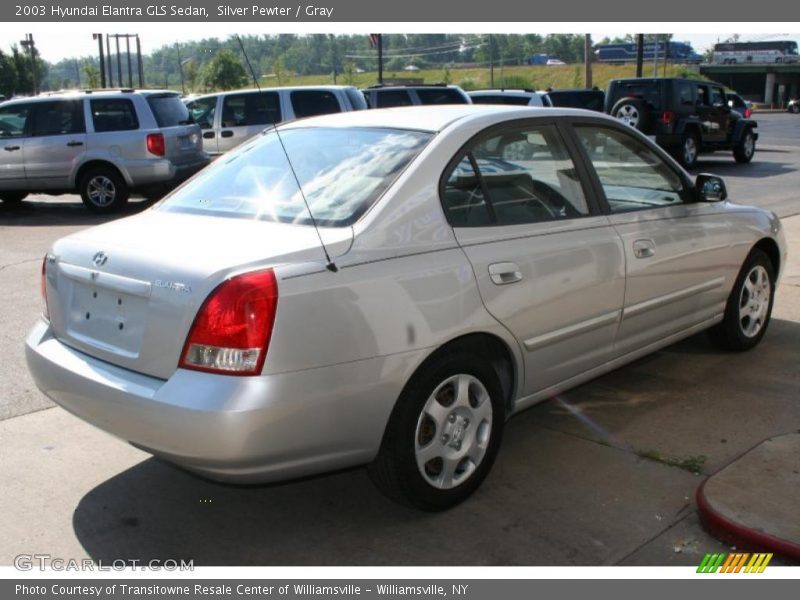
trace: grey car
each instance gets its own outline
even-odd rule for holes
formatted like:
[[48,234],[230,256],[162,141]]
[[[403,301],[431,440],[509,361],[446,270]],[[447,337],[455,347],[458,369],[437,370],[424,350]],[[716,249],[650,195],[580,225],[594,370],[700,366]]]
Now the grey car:
[[360,111],[296,121],[267,131],[228,154],[148,211],[62,238],[46,253],[41,274],[46,310],[26,340],[27,363],[38,387],[73,414],[155,455],[210,478],[230,482],[268,482],[368,463],[372,479],[388,496],[428,510],[444,509],[466,498],[484,480],[498,452],[506,419],[527,407],[704,329],[723,348],[740,352],[755,347],[767,330],[776,285],[787,256],[780,220],[768,211],[727,201],[724,181],[712,175],[690,176],[642,134],[610,117],[583,110],[471,105]]
[[31,193],[59,194],[79,192],[86,208],[99,213],[115,211],[122,207],[134,191],[149,197],[161,195],[208,164],[209,159],[203,150],[199,127],[193,122],[178,94],[168,91],[113,90],[63,93],[11,100],[0,104],[0,199],[5,203],[18,203]]

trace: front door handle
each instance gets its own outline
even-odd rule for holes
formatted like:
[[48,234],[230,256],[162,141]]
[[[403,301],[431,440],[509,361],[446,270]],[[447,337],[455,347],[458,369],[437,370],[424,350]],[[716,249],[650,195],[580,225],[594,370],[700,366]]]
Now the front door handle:
[[14,146],[6,146],[5,145],[4,150],[11,152],[11,151],[15,151],[20,149],[20,146],[12,145]]
[[83,146],[83,142],[81,141],[72,140],[66,144],[68,147],[72,147]]
[[220,133],[221,137],[226,138],[233,137],[234,133],[234,132],[229,130],[225,130]]
[[497,285],[504,285],[514,283],[523,279],[522,273],[518,265],[512,262],[504,262],[502,263],[489,264],[488,270],[491,280]]
[[645,239],[640,240],[633,241],[633,250],[635,257],[640,259],[649,258],[655,255],[656,251],[656,247],[653,240]]
[[203,138],[206,139],[212,139],[215,137],[215,133],[212,131],[207,131],[203,133]]

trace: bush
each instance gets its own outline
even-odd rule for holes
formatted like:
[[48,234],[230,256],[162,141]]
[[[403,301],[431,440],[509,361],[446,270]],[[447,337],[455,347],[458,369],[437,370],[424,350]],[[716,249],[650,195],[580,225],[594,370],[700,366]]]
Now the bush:
[[530,78],[518,75],[511,75],[500,77],[497,76],[497,70],[495,73],[495,82],[498,87],[514,89],[533,89],[533,83]]

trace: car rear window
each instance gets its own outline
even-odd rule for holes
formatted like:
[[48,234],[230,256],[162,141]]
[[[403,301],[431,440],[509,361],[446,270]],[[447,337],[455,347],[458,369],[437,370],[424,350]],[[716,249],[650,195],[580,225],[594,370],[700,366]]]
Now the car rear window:
[[417,89],[416,91],[421,103],[425,105],[454,104],[468,104],[469,102],[465,96],[457,90],[450,88],[432,88],[430,89]]
[[637,84],[635,83],[627,84],[622,83],[619,87],[617,95],[617,100],[624,97],[631,97],[640,98],[655,108],[661,108],[661,86],[655,83],[645,84]]
[[139,129],[139,124],[133,104],[131,100],[127,98],[111,98],[107,99],[94,99],[90,101],[93,123],[95,132],[104,132],[134,130]]
[[558,107],[579,108],[603,112],[604,108],[605,94],[599,90],[572,90],[570,91],[557,91],[549,92],[548,96],[553,106]]
[[320,90],[303,90],[291,92],[290,96],[295,115],[298,118],[341,112],[341,108],[338,100],[335,94],[330,91]]
[[160,210],[227,217],[309,225],[313,223],[305,204],[306,200],[316,223],[321,226],[339,227],[351,225],[377,200],[430,140],[433,134],[423,132],[380,128],[297,128],[282,131],[279,138],[274,130],[269,130],[256,140],[225,156],[214,166],[167,198],[161,206]]
[[477,104],[488,104],[511,105],[520,105],[527,106],[530,102],[530,97],[522,96],[499,94],[484,94],[480,95],[472,94],[470,96],[473,102]]
[[159,127],[170,127],[192,123],[192,119],[186,106],[177,94],[157,94],[147,96],[147,101],[153,113]]
[[404,90],[380,90],[376,92],[376,108],[383,108],[413,105],[409,92],[403,89]]

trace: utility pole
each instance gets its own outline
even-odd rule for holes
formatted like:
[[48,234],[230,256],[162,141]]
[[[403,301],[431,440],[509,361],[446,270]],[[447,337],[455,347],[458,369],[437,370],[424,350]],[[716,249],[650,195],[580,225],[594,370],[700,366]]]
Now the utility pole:
[[123,83],[122,70],[120,50],[119,38],[119,34],[114,34],[116,44],[117,62],[118,79],[119,87],[123,87]]
[[186,91],[183,70],[183,64],[180,52],[180,48],[178,43],[176,42],[175,46],[178,60],[180,77],[182,92],[183,95],[186,95]]
[[383,83],[383,39],[382,34],[377,34],[378,38],[378,83],[382,85]]
[[32,34],[25,34],[25,39],[19,43],[27,50],[30,55],[32,72],[33,96],[38,95],[38,88],[36,70],[35,49],[35,45]]
[[489,55],[490,77],[490,88],[494,88],[494,39],[492,34],[489,34]]
[[80,89],[81,85],[80,68],[80,64],[78,59],[76,57],[75,62],[76,74],[77,88]]
[[333,81],[334,85],[337,84],[337,77],[336,54],[335,35],[330,33],[331,51],[332,69],[333,77]]
[[93,39],[97,40],[98,44],[99,60],[99,64],[101,80],[101,87],[104,88],[106,87],[106,82],[105,61],[103,43],[103,33],[93,34]]
[[654,50],[653,63],[653,77],[658,77],[658,56],[659,52],[658,43],[658,34],[653,34],[653,46]]
[[591,34],[585,34],[584,43],[585,72],[584,83],[585,88],[591,88],[593,84],[592,69],[592,51]]
[[636,77],[638,78],[642,77],[643,73],[643,61],[644,39],[644,34],[639,33],[641,34],[637,34],[637,48],[636,71]]
[[125,39],[126,37],[126,54],[127,58],[128,78],[128,87],[133,89],[132,67],[130,47],[130,37],[132,36],[126,34]]
[[106,38],[106,52],[108,67],[108,86],[112,88],[114,87],[113,69],[112,60],[110,41],[111,35],[107,33]]
[[138,34],[136,34],[136,44],[137,62],[139,81],[139,87],[144,89],[144,70],[142,61],[141,46],[140,39]]

